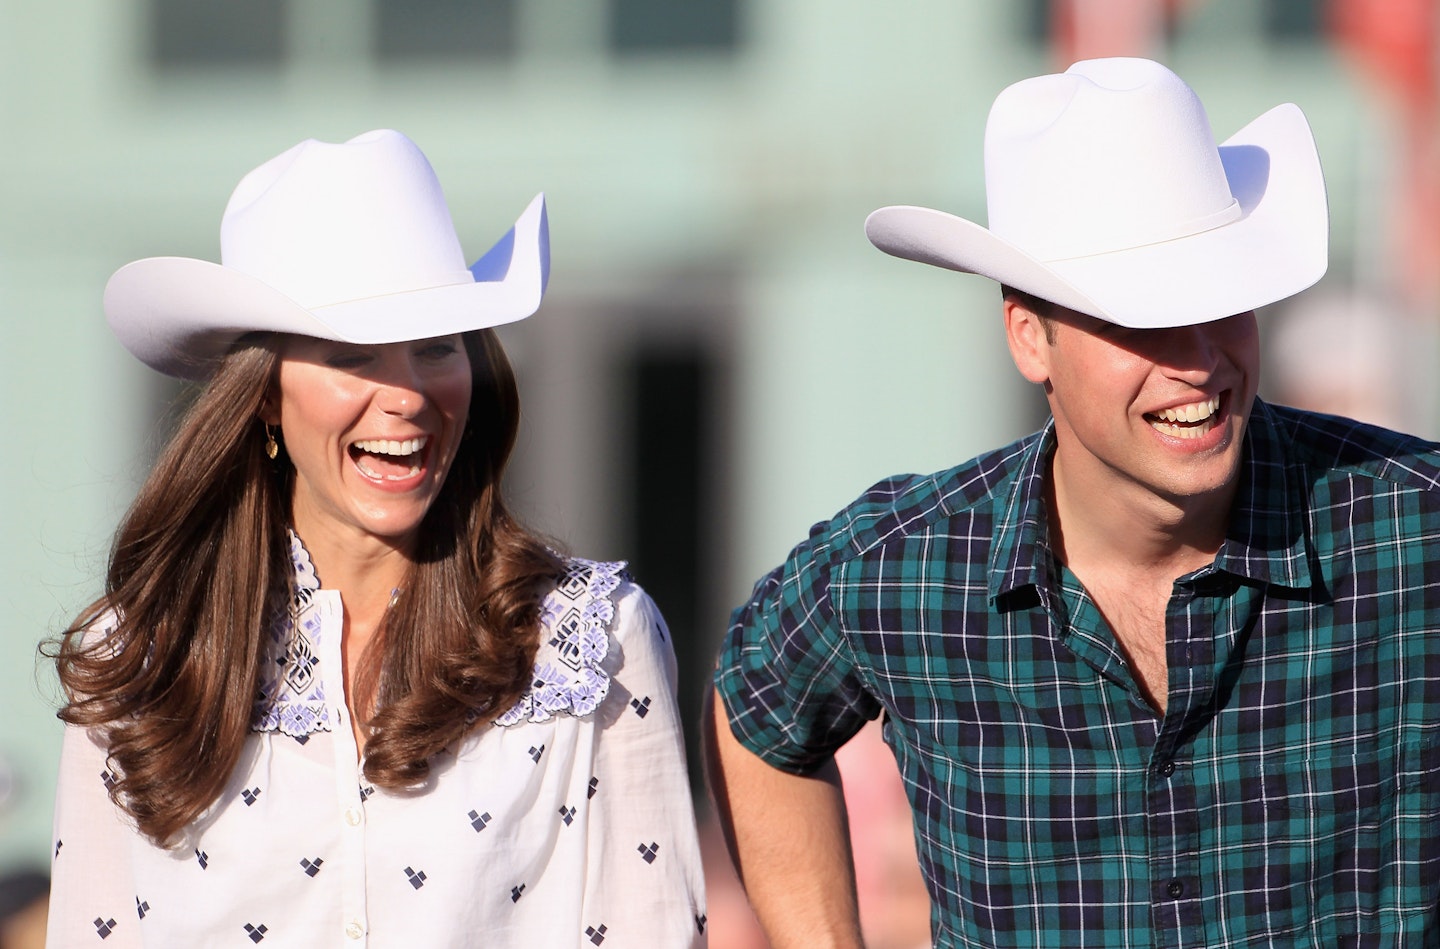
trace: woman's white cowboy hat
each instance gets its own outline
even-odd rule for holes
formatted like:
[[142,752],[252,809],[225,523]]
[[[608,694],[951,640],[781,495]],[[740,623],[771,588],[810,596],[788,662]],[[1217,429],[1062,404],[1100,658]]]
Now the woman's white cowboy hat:
[[307,139],[246,175],[232,194],[221,223],[221,263],[178,257],[147,258],[125,265],[110,278],[103,297],[106,316],[117,337],[139,360],[168,375],[202,379],[238,337],[253,331],[271,331],[368,344],[422,339],[512,322],[532,314],[541,302],[549,270],[548,226],[543,194],[536,196],[512,228],[482,259],[467,267],[439,182],[424,155],[406,136],[391,130],[376,130],[337,145]]
[[867,237],[889,254],[954,270],[980,274],[1065,307],[1127,327],[1152,328],[1186,325],[1224,318],[1294,295],[1318,281],[1327,267],[1328,215],[1322,172],[1310,128],[1297,105],[1283,104],[1263,114],[1217,147],[1204,110],[1196,94],[1170,70],[1150,60],[1121,58],[1079,61],[1063,74],[1031,78],[1004,89],[991,108],[985,136],[985,172],[989,229],[941,211],[917,207],[886,207],[873,212],[866,221]]

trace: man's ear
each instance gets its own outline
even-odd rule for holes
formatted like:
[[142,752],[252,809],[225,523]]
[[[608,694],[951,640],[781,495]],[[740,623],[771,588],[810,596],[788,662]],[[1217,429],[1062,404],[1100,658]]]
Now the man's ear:
[[1007,340],[1013,360],[1022,376],[1031,383],[1043,384],[1049,381],[1049,358],[1051,344],[1040,316],[1015,299],[1008,296],[1003,300],[1003,316]]

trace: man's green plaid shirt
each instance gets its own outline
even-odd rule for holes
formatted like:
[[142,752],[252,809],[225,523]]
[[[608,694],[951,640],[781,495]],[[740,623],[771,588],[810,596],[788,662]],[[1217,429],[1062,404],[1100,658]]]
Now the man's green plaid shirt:
[[1048,546],[1043,482],[1053,438],[1049,430],[945,473],[885,481],[811,534],[736,612],[716,677],[735,735],[779,769],[802,773],[817,767],[868,720],[881,713],[914,809],[919,856],[933,903],[935,944],[942,947],[1440,946],[1440,454],[1434,444],[1354,423],[1256,402],[1228,536],[1212,565],[1177,580],[1166,613],[1169,701],[1163,719],[1146,704],[1105,621]]

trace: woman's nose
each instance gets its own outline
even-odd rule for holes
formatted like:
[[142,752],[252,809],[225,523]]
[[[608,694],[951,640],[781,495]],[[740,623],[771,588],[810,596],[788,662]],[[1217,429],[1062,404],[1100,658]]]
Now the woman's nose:
[[414,417],[425,407],[426,401],[418,374],[407,359],[388,360],[375,380],[379,387],[375,399],[378,408],[386,414],[406,418]]

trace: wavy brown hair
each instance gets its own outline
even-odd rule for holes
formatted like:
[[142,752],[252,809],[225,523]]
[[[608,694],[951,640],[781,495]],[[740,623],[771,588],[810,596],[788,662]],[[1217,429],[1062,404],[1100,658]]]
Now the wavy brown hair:
[[[286,608],[294,591],[287,530],[293,467],[264,458],[259,412],[276,378],[278,338],[254,333],[229,352],[179,425],[116,532],[103,595],[68,627],[52,649],[67,700],[58,715],[69,724],[101,729],[118,779],[109,792],[154,843],[168,845],[222,794],[249,732],[263,643],[276,610]],[[501,497],[501,479],[519,428],[518,392],[512,368],[492,330],[463,334],[474,377],[467,430],[440,494],[422,522],[411,575],[361,662],[355,707],[369,712],[364,775],[382,788],[406,788],[426,779],[430,758],[478,721],[487,721],[511,707],[527,688],[538,644],[539,599],[562,568],[554,552],[511,517]]]

